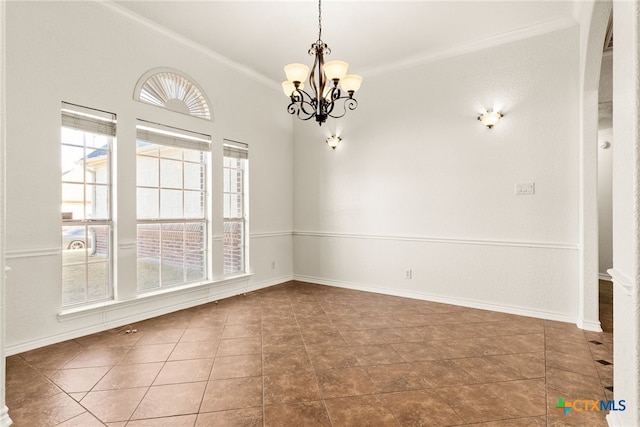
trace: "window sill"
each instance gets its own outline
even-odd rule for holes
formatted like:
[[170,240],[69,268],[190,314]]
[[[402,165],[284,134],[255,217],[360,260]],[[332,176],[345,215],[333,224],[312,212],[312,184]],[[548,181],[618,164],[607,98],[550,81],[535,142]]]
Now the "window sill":
[[254,273],[246,273],[225,277],[221,280],[191,283],[189,284],[157,290],[147,291],[137,294],[134,298],[126,300],[110,300],[70,308],[62,309],[57,315],[58,322],[68,321],[90,316],[105,310],[112,308],[125,308],[139,304],[142,301],[153,301],[160,300],[168,296],[188,294],[188,293],[225,284],[244,281],[252,277]]

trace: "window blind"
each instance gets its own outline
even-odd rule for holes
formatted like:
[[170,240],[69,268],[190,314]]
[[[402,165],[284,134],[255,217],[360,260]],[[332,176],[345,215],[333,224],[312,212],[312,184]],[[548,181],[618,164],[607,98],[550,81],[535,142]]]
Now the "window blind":
[[224,140],[223,145],[223,153],[225,157],[229,157],[241,159],[248,159],[248,144],[240,142],[228,140]]
[[97,134],[112,136],[116,136],[116,115],[111,113],[79,106],[72,104],[63,102],[61,110],[62,112],[62,126],[69,128]]
[[168,126],[140,120],[136,125],[137,139],[141,141],[168,146],[204,151],[211,151],[211,137],[207,135],[193,132]]

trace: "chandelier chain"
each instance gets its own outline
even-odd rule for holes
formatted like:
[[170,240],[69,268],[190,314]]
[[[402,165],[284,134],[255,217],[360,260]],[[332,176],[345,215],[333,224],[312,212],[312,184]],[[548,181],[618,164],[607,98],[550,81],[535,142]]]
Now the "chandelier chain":
[[322,36],[321,38],[322,32],[322,24],[321,5],[321,0],[319,0],[318,5],[318,29],[319,33],[318,38],[318,42],[321,42]]

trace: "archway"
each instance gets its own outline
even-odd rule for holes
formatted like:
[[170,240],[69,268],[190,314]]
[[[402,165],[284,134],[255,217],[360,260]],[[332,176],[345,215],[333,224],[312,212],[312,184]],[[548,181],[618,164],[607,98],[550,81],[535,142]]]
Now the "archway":
[[610,1],[605,2],[597,1],[584,5],[581,27],[581,53],[580,57],[582,94],[581,99],[580,138],[580,185],[581,189],[579,215],[581,242],[579,265],[579,279],[578,326],[586,330],[600,331],[598,299],[599,288],[598,247],[598,215],[597,182],[598,157],[597,148],[598,122],[598,95],[603,46],[612,5]]
[[613,62],[613,131],[616,137],[616,145],[613,151],[613,268],[608,271],[612,277],[614,286],[614,398],[616,402],[622,401],[629,402],[624,411],[611,411],[607,417],[608,425],[640,425],[640,411],[636,404],[640,398],[640,188],[637,184],[640,178],[640,133],[637,126],[640,115],[640,55],[638,41],[640,33],[640,4],[636,2],[606,2],[594,1],[586,4],[581,25],[581,58],[583,91],[582,100],[581,135],[581,229],[583,246],[580,270],[581,319],[587,320],[592,317],[591,295],[593,291],[591,269],[596,265],[597,253],[597,243],[593,244],[593,230],[597,230],[597,212],[591,212],[595,187],[594,179],[597,171],[593,156],[597,146],[594,140],[597,129],[597,93],[604,36],[610,11],[613,6],[613,30],[616,46]]

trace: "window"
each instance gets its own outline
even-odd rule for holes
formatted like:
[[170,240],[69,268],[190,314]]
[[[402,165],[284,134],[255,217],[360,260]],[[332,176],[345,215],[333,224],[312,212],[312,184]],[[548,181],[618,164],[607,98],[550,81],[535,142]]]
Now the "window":
[[168,109],[176,112],[193,116],[208,120],[212,120],[212,115],[207,98],[203,90],[190,78],[175,70],[164,68],[157,68],[147,72],[139,79],[134,92],[134,98],[138,101]]
[[247,209],[246,195],[247,181],[248,146],[243,143],[225,140],[224,147],[223,169],[224,173],[224,233],[223,237],[224,275],[245,273],[245,253]]
[[62,103],[61,143],[62,223],[62,303],[63,307],[104,300],[112,298],[111,261],[112,220],[111,215],[111,155],[113,139],[115,135],[116,115],[71,104]]
[[210,136],[146,122],[139,121],[137,128],[137,274],[138,291],[143,291],[204,280],[207,276],[207,190],[206,185],[210,151]]

